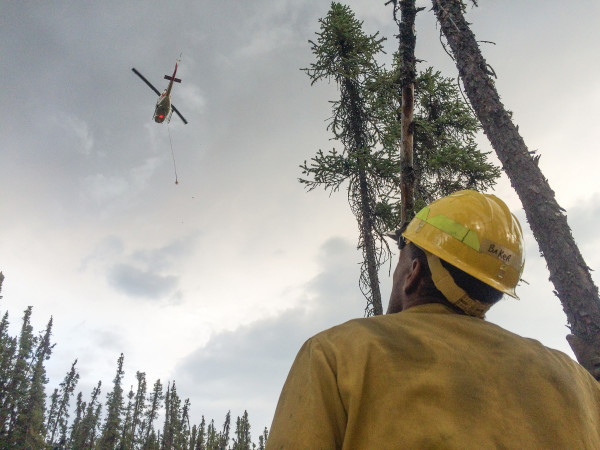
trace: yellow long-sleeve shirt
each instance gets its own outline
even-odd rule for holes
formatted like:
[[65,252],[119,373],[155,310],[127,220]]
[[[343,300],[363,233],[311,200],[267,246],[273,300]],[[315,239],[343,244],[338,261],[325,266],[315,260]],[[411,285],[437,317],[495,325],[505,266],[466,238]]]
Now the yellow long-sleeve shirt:
[[547,348],[535,340],[523,338],[483,320],[456,314],[442,304],[427,304],[396,314],[353,320],[320,333],[307,341],[297,355],[280,396],[266,449],[470,449],[584,449],[600,449],[600,384],[580,366],[563,353]]

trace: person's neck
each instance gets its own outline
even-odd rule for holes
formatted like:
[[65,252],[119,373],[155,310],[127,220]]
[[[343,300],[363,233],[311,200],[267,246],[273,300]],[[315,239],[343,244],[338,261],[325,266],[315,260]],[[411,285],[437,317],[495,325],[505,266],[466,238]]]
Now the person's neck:
[[401,310],[404,311],[413,307],[418,306],[429,304],[441,304],[446,306],[450,308],[454,311],[459,314],[466,314],[461,309],[452,304],[444,298],[439,297],[435,296],[420,296],[415,298],[407,299]]

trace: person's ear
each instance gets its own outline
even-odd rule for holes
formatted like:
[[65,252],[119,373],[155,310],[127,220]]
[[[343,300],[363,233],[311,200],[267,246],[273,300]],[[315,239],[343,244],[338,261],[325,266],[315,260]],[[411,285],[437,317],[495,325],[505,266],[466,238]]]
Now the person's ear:
[[404,291],[408,294],[416,291],[419,286],[421,280],[423,268],[422,263],[418,258],[413,259],[411,264],[410,271],[405,278],[403,287]]

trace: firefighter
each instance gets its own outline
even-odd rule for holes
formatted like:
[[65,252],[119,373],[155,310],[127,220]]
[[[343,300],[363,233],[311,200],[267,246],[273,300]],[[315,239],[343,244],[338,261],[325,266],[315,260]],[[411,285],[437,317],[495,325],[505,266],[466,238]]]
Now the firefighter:
[[499,198],[473,191],[460,191],[436,201],[421,210],[405,229],[396,232],[400,253],[386,315],[353,320],[320,333],[307,341],[299,351],[281,393],[267,443],[267,449],[416,449],[433,448],[456,449],[521,448],[600,449],[600,385],[585,369],[561,352],[546,347],[537,341],[521,337],[484,320],[485,312],[505,294],[517,298],[515,290],[523,270],[524,260],[523,237],[519,222]]

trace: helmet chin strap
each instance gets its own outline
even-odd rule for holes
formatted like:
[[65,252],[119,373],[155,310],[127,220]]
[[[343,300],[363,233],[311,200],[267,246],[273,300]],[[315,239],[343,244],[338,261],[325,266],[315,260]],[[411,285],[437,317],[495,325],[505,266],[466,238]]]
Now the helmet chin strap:
[[491,308],[492,304],[487,304],[472,298],[460,287],[455,282],[448,270],[442,265],[440,258],[434,255],[429,252],[425,251],[434,284],[439,291],[445,296],[448,301],[466,313],[467,315],[480,318],[484,318],[486,312]]

